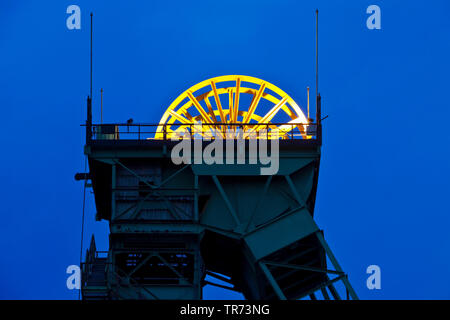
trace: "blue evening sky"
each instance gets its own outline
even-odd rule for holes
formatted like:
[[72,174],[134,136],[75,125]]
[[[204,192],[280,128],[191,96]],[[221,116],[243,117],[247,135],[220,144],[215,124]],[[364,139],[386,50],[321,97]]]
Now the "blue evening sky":
[[[132,117],[137,122],[157,122],[165,109],[175,97],[190,86],[210,77],[228,74],[243,74],[258,77],[273,83],[291,95],[302,106],[306,100],[306,86],[314,87],[314,9],[320,9],[320,88],[323,98],[323,113],[330,116],[324,122],[324,141],[316,210],[317,221],[360,297],[366,299],[416,299],[423,298],[450,299],[450,281],[447,275],[450,270],[450,165],[449,104],[448,99],[450,67],[450,1],[413,1],[387,0],[355,1],[234,1],[24,1],[0,2],[0,106],[3,113],[0,138],[1,148],[0,299],[76,299],[79,293],[66,289],[66,266],[79,263],[82,198],[82,183],[74,181],[74,173],[84,171],[83,130],[80,126],[85,120],[85,102],[89,89],[89,12],[94,11],[94,121],[99,121],[99,89],[104,87],[104,122],[123,122]],[[94,222],[95,209],[92,194],[87,195],[85,245],[94,232],[99,249],[107,249],[107,222]],[[67,30],[66,25],[66,7],[72,4],[80,5],[82,13],[82,30]],[[382,274],[382,289],[371,291],[366,288],[366,267],[372,264],[380,265]],[[368,30],[366,9],[371,3],[381,6],[381,30]],[[236,294],[209,287],[205,291],[205,298],[236,298]]]

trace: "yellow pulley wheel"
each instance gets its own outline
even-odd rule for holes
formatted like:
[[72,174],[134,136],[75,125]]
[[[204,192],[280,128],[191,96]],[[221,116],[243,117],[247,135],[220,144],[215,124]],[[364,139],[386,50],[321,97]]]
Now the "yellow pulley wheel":
[[221,134],[226,130],[234,129],[238,127],[246,132],[258,132],[262,130],[267,130],[269,135],[271,130],[277,130],[280,137],[287,137],[294,134],[303,138],[307,138],[305,131],[308,121],[301,109],[291,97],[278,87],[266,81],[253,77],[241,75],[226,75],[205,80],[191,87],[176,98],[163,114],[155,135],[155,139],[170,139],[195,123],[201,122],[204,134],[210,130]]

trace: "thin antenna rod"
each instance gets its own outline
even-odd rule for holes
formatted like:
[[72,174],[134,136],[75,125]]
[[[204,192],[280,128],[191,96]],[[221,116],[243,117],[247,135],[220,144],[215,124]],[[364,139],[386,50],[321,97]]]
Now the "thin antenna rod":
[[309,122],[310,120],[310,89],[308,85],[307,90],[307,116]]
[[319,51],[318,44],[319,31],[318,22],[318,16],[319,12],[317,8],[316,11],[316,108],[317,106],[317,100],[319,89],[319,73],[318,75],[319,69],[319,62],[318,58],[319,54],[318,49]]
[[318,16],[319,12],[317,8],[316,11],[316,112],[317,134],[317,139],[319,143],[319,145],[322,145],[322,141],[321,112],[321,97],[319,91],[319,58],[318,60],[319,54],[319,48],[318,44],[319,40],[319,23]]
[[101,124],[103,123],[102,119],[104,118],[102,116],[103,112],[103,90],[101,87]]
[[90,16],[90,97],[92,101],[92,83],[93,73],[93,69],[92,64],[93,66],[93,61],[92,56],[93,56],[92,52],[93,42],[93,14],[91,11]]

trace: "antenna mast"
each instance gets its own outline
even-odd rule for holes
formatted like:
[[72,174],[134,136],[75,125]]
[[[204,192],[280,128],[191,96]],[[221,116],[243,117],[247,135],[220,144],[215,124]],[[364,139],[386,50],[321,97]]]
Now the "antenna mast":
[[317,134],[317,139],[320,144],[322,144],[322,131],[321,122],[322,118],[321,113],[321,97],[319,91],[319,58],[318,60],[319,52],[319,48],[318,44],[319,40],[319,32],[318,21],[319,23],[318,16],[319,12],[317,8],[316,10],[316,112]]
[[318,31],[319,33],[318,26],[318,14],[319,12],[317,8],[316,11],[316,109],[317,107],[317,100],[319,89],[319,77],[318,73],[319,69],[318,50]]
[[86,129],[86,141],[88,144],[91,140],[92,136],[92,105],[92,37],[93,14],[91,12],[90,17],[91,17],[90,34],[90,93],[87,99],[87,110]]
[[310,120],[310,91],[309,93],[310,89],[308,85],[307,90],[307,117],[309,123]]
[[93,37],[93,14],[91,11],[90,16],[90,97],[92,101],[92,79],[93,69],[92,65],[93,65],[92,55]]
[[100,121],[102,125],[103,123],[103,88],[101,88],[101,117]]

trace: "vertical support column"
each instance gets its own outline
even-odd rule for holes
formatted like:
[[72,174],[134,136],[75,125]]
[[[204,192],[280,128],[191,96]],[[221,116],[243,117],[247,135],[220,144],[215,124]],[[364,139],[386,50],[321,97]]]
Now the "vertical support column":
[[203,263],[200,251],[200,243],[201,237],[199,234],[196,242],[198,250],[196,250],[195,257],[194,265],[194,269],[193,286],[198,290],[197,293],[197,299],[202,299],[202,287],[201,283],[203,276],[202,278]]
[[116,202],[115,198],[116,180],[116,164],[112,164],[111,181],[111,205],[111,221],[115,221],[114,220],[116,216]]
[[[115,274],[116,272],[115,263],[116,263],[115,259],[115,255],[112,250],[111,245],[111,239],[110,241],[110,247],[108,252],[110,264],[107,269],[108,271],[107,275],[108,281],[108,285],[110,288],[110,292],[117,296],[118,296],[117,288],[118,288],[116,283],[117,279]],[[117,168],[115,162],[111,166],[111,216],[110,223],[115,220],[116,212],[116,202],[115,198],[116,180],[116,174]],[[111,287],[112,282],[114,287]]]
[[92,139],[92,100],[88,95],[87,102],[87,110],[86,129],[86,144],[89,145]]
[[198,175],[197,175],[194,173],[194,210],[194,220],[195,222],[199,222],[198,202]]
[[[203,278],[203,262],[202,257],[200,251],[200,245],[202,234],[198,234],[196,242],[197,248],[195,255],[194,268],[194,278],[193,285],[198,289],[197,295],[197,299],[203,299],[203,290],[201,282]],[[199,209],[198,205],[199,189],[199,177],[194,172],[194,223],[199,223]]]

